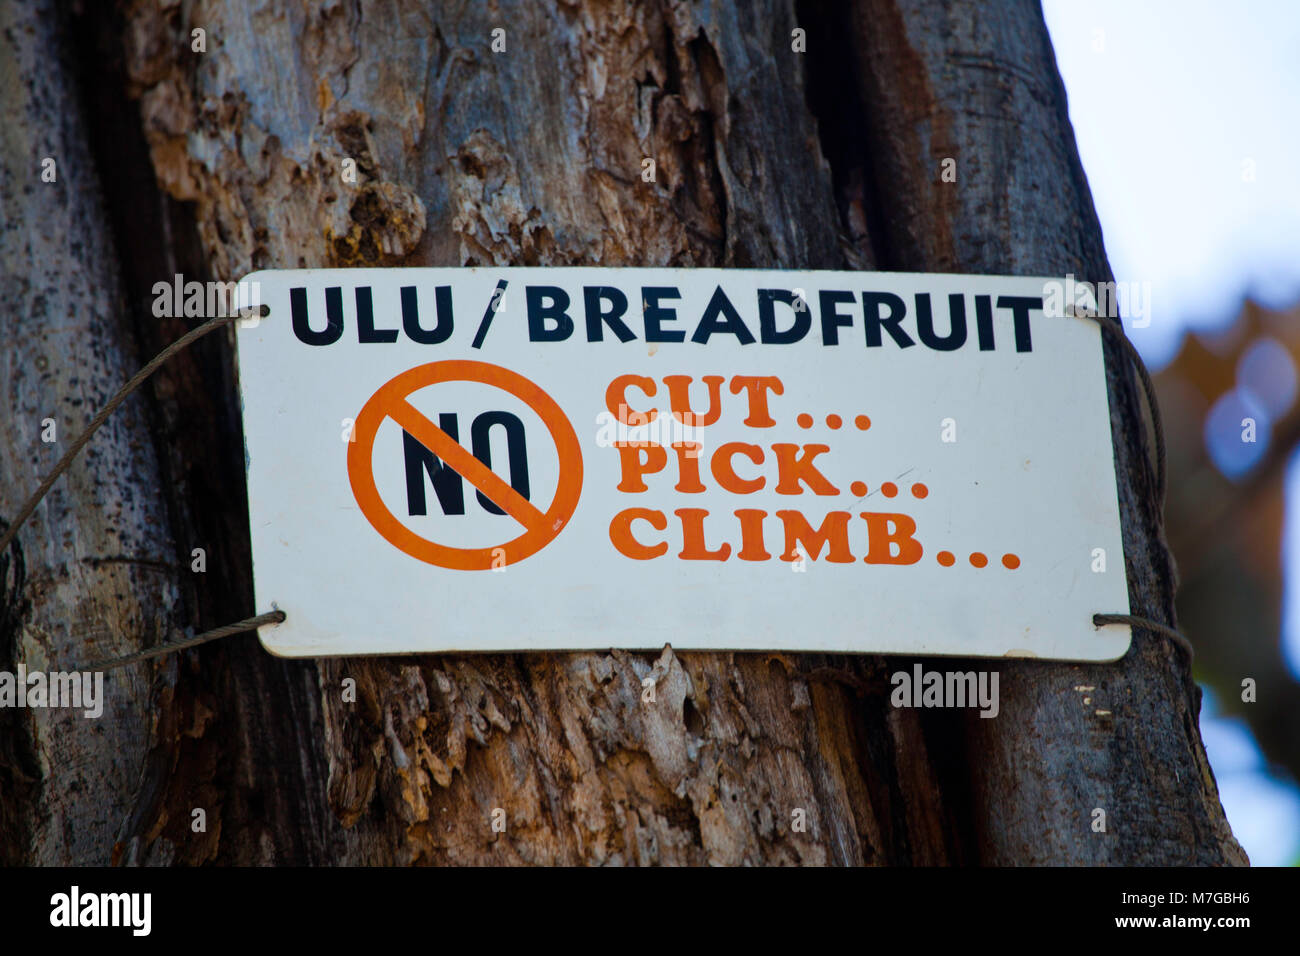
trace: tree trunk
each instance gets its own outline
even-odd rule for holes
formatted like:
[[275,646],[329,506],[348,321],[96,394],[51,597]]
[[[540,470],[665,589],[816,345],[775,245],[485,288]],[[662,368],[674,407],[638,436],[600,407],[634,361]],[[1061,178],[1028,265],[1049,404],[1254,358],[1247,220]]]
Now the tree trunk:
[[[39,443],[39,420],[52,414],[70,437],[136,363],[185,330],[184,320],[153,320],[147,305],[152,283],[172,277],[232,279],[255,269],[334,266],[619,265],[912,270],[1111,278],[1045,27],[1037,4],[861,0],[841,13],[787,0],[622,5],[586,0],[552,3],[290,2],[261,5],[136,1],[74,20],[45,0],[9,3],[3,96],[29,138],[4,139],[4,290],[19,307],[0,315],[4,343],[0,515],[12,513],[61,448]],[[1246,862],[1225,821],[1197,730],[1198,696],[1186,665],[1164,641],[1135,630],[1132,651],[1117,665],[1001,661],[1001,717],[891,708],[887,675],[910,659],[773,653],[538,653],[285,661],[268,656],[249,635],[113,673],[105,722],[0,712],[0,851],[13,860],[152,863],[1193,864]],[[0,614],[0,660],[58,667],[154,644],[173,626],[212,627],[254,613],[231,340],[214,337],[173,361],[97,438],[20,535],[27,602],[6,632]],[[1140,403],[1122,353],[1106,350],[1132,612],[1171,621],[1174,572],[1160,532]],[[58,186],[38,181],[41,151],[60,158]],[[641,680],[657,677],[657,703],[641,704]],[[194,547],[207,549],[208,572],[189,571]],[[941,161],[957,160],[957,183],[940,181]],[[357,679],[358,701],[343,702],[343,678]],[[342,160],[356,160],[358,183],[341,179]],[[791,49],[794,28],[806,30],[807,53]],[[655,182],[641,180],[642,158],[656,160]],[[206,833],[190,828],[194,808],[206,810]],[[1093,832],[1093,808],[1106,810],[1106,832]],[[493,29],[505,29],[505,52],[492,52]]]

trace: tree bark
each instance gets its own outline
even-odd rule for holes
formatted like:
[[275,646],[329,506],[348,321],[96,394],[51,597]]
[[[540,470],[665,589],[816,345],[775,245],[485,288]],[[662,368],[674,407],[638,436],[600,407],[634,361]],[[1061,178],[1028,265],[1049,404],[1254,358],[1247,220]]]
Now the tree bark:
[[[620,265],[912,270],[1110,277],[1042,15],[1035,4],[862,0],[840,13],[786,0],[622,5],[586,0],[551,3],[290,2],[255,6],[132,0],[114,16],[77,20],[85,104],[76,107],[67,73],[38,66],[61,42],[47,3],[24,0],[8,16],[34,25],[3,95],[38,123],[60,127],[85,207],[65,226],[80,243],[39,258],[4,226],[6,290],[29,307],[0,325],[19,346],[0,367],[0,388],[16,413],[4,434],[0,507],[11,511],[51,464],[34,431],[47,408],[80,423],[74,393],[93,410],[136,361],[183,331],[181,319],[159,326],[142,307],[152,283],[175,273],[229,280],[256,269],[331,266]],[[890,708],[887,675],[912,661],[864,656],[615,652],[279,661],[245,637],[121,672],[109,682],[113,725],[62,727],[56,742],[30,717],[0,744],[0,844],[19,859],[155,863],[532,863],[655,864],[1240,863],[1199,738],[1196,689],[1175,650],[1139,631],[1129,656],[1112,666],[1001,660],[1000,718]],[[119,415],[21,534],[28,599],[0,654],[62,663],[92,657],[76,622],[107,621],[117,653],[152,644],[173,624],[209,627],[253,613],[237,402],[229,339],[200,346],[159,373],[148,400]],[[1174,571],[1161,537],[1140,404],[1121,352],[1106,350],[1132,612],[1171,621]],[[33,183],[16,207],[28,225],[50,216],[29,143],[5,142],[6,183]],[[123,260],[114,257],[89,176],[89,136]],[[80,555],[127,558],[39,588]],[[133,333],[103,291],[121,282],[133,304]],[[209,573],[188,572],[190,548],[208,548]],[[38,291],[22,283],[39,267],[55,270]],[[641,703],[641,680],[656,676],[656,703]],[[958,182],[940,181],[940,162],[957,159]],[[206,809],[207,833],[191,832],[193,808]],[[343,702],[343,678],[356,678],[358,702]],[[791,49],[794,28],[807,30],[807,54]],[[342,181],[343,160],[356,160],[358,183]],[[505,29],[506,51],[491,52],[493,29]],[[643,158],[656,160],[655,182],[641,180]],[[38,379],[28,367],[46,353],[50,370]],[[206,52],[192,51],[193,29],[205,30]],[[1107,811],[1106,832],[1091,828],[1096,807]],[[492,829],[494,809],[506,810],[506,832]],[[99,350],[73,348],[92,333]]]

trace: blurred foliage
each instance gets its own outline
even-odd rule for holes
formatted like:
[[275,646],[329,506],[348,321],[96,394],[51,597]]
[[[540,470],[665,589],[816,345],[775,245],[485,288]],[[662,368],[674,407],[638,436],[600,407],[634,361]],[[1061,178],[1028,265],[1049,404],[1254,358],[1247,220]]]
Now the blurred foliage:
[[[1167,437],[1170,481],[1166,517],[1166,535],[1178,565],[1180,581],[1177,603],[1180,627],[1196,647],[1196,678],[1215,689],[1225,712],[1246,718],[1267,759],[1300,780],[1300,688],[1286,667],[1282,646],[1283,542],[1287,465],[1300,440],[1300,402],[1296,401],[1297,370],[1300,366],[1300,307],[1280,314],[1248,302],[1239,317],[1221,333],[1189,333],[1176,357],[1155,379]],[[1242,680],[1256,681],[1256,703],[1242,702]]]

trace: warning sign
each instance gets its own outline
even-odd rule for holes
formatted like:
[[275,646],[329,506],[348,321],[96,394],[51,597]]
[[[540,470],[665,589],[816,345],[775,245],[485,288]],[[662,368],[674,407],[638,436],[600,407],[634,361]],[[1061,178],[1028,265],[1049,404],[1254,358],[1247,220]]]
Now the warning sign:
[[260,272],[248,277],[271,314],[241,323],[238,345],[258,608],[280,607],[288,619],[260,632],[267,649],[286,656],[586,648],[768,649],[1112,660],[1128,649],[1128,628],[1092,625],[1093,613],[1127,614],[1128,604],[1099,328],[1064,312],[1063,279],[736,270],[479,268]]
[[[420,366],[400,374],[380,388],[361,411],[356,422],[356,436],[348,451],[348,472],[356,502],[375,529],[405,554],[441,567],[462,570],[483,570],[522,560],[552,541],[572,515],[581,491],[582,463],[578,438],[561,408],[535,384],[507,369],[480,362],[451,360]],[[468,481],[495,506],[488,510],[506,513],[525,529],[519,536],[496,547],[456,548],[425,539],[402,523],[384,503],[375,480],[374,445],[379,426],[390,417],[430,456],[449,482]],[[419,412],[406,400],[412,391],[445,382],[476,382],[496,386],[528,404],[545,423],[554,442],[560,476],[553,503],[544,513],[528,499],[529,487],[526,445],[507,445],[510,457],[508,481],[492,470],[490,444],[476,441],[472,451],[459,445],[457,425],[446,431]],[[474,418],[473,435],[486,434],[480,423],[503,425],[510,441],[509,425],[519,420],[502,412],[486,412]]]

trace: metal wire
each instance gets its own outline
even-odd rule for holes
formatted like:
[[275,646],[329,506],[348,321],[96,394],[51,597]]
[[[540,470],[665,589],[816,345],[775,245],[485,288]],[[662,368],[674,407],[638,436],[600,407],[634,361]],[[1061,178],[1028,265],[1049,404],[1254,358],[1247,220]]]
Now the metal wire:
[[106,671],[137,662],[165,655],[238,634],[253,630],[264,624],[283,622],[286,618],[284,611],[276,610],[177,641],[168,642],[146,650],[121,657],[103,660],[79,669],[86,671]]
[[[248,312],[237,312],[231,315],[214,318],[193,329],[164,349],[123,385],[94,417],[49,474],[18,511],[17,515],[0,536],[0,556],[4,555],[24,523],[31,516],[57,480],[69,467],[94,434],[117,408],[166,361],[198,340],[216,330],[247,316]],[[153,658],[254,629],[263,624],[283,622],[286,616],[282,611],[277,610],[177,641],[169,642],[134,654],[99,662],[82,669],[102,671]],[[258,315],[269,315],[269,306],[257,306]],[[20,562],[19,553],[15,548],[16,562]]]

